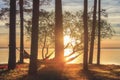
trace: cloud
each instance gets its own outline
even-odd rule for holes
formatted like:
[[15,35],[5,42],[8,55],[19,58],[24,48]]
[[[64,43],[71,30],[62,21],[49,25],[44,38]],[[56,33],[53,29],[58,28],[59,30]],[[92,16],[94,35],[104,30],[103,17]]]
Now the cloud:
[[106,9],[111,10],[111,9],[114,10],[115,8],[119,9],[120,7],[119,3],[120,5],[120,0],[102,0],[102,7]]
[[[101,0],[102,6],[101,6],[104,10],[105,8],[108,14],[109,15],[107,19],[109,23],[110,22],[112,24],[118,24],[120,20],[120,9],[119,11],[120,7],[120,0]],[[72,11],[83,10],[83,6],[84,0],[62,0],[63,10]],[[49,11],[54,10],[55,10],[54,6],[55,8],[55,4],[54,0],[52,0],[51,4],[47,6],[46,5],[41,8],[43,8]],[[88,9],[90,10],[93,6],[94,0],[88,0]],[[4,5],[5,4],[1,1],[3,0],[0,0],[0,7],[3,7]]]
[[83,0],[64,0],[62,1],[64,5],[68,5],[72,3],[76,4],[77,5],[81,4],[82,2],[83,4]]

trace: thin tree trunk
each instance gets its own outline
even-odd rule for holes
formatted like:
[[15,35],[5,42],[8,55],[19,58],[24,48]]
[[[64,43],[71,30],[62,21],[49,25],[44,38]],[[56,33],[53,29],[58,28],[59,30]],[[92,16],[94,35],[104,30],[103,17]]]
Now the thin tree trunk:
[[10,24],[9,29],[10,27],[9,32],[9,53],[8,66],[8,70],[15,69],[16,65],[16,0],[10,0]]
[[24,59],[23,55],[24,53],[24,26],[23,28],[24,25],[23,20],[24,22],[23,15],[23,0],[19,0],[20,12],[20,63],[21,63],[25,62],[23,61]]
[[101,0],[99,0],[98,3],[98,11],[99,9],[98,14],[98,46],[97,59],[97,64],[100,65],[100,53],[101,41]]
[[55,59],[58,59],[56,60],[61,62],[62,61],[63,63],[64,59],[64,42],[63,39],[64,41],[63,36],[63,23],[62,25],[63,21],[62,18],[63,20],[62,13],[62,1],[60,0],[55,0]]
[[44,52],[46,49],[46,44],[47,36],[47,32],[45,30],[44,37],[44,43],[42,49],[42,59],[43,59],[47,58],[45,56],[46,53]]
[[88,21],[87,17],[88,5],[88,0],[84,0],[84,14],[83,18],[84,26],[84,50],[83,63],[83,70],[86,70],[84,71],[88,70]]
[[39,0],[33,0],[33,10],[32,23],[32,29],[31,42],[31,53],[30,60],[29,71],[29,75],[36,75],[37,71],[37,63],[38,49],[38,28],[39,24],[38,26],[39,22]]
[[92,64],[93,62],[93,57],[94,45],[95,34],[96,22],[96,14],[97,4],[97,0],[94,0],[94,5],[93,18],[93,23],[91,36],[90,51],[90,52],[89,56],[90,54],[89,59],[89,64]]

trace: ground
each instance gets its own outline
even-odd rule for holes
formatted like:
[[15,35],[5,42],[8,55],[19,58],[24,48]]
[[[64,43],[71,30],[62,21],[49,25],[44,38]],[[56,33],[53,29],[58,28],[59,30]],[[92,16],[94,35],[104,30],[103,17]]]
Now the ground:
[[14,70],[8,71],[5,69],[0,69],[0,80],[120,80],[120,66],[118,65],[98,65],[100,66],[94,65],[89,65],[89,70],[87,71],[83,71],[82,68],[82,64],[67,64],[63,66],[59,65],[55,66],[49,65],[51,66],[46,66],[42,65],[38,70],[38,73],[35,75],[27,75],[28,73],[28,66],[30,65],[26,64],[17,64],[17,68]]

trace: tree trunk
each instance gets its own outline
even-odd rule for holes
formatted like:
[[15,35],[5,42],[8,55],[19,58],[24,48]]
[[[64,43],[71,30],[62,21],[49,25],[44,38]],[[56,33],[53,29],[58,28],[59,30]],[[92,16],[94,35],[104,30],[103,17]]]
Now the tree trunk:
[[23,20],[24,22],[23,15],[23,0],[19,0],[20,12],[20,63],[21,63],[25,62],[23,61],[24,59],[23,55],[24,53],[24,29],[23,25],[24,27]]
[[83,18],[84,28],[84,50],[83,63],[83,70],[86,70],[84,71],[88,70],[88,21],[87,17],[88,5],[88,0],[84,0],[84,14]]
[[9,53],[8,66],[8,70],[15,69],[16,65],[16,0],[10,0],[10,24],[9,29],[10,27],[9,32]]
[[63,26],[62,22],[63,24],[62,11],[62,4],[61,0],[55,0],[55,59],[58,59],[56,60],[61,62],[62,61],[63,63],[64,59],[64,42],[63,39],[64,41],[63,36]]
[[29,71],[29,75],[36,75],[37,71],[37,63],[38,49],[38,28],[39,24],[38,26],[39,22],[39,0],[33,0],[33,10],[32,23],[32,29],[31,42],[31,51],[30,60]]
[[97,65],[100,65],[100,53],[101,41],[101,0],[99,0],[98,3],[98,46],[97,59]]
[[93,57],[94,45],[95,34],[96,22],[96,14],[97,4],[97,0],[94,0],[94,5],[93,18],[93,23],[91,36],[90,48],[90,52],[89,56],[90,54],[89,59],[89,64],[92,64],[93,62]]

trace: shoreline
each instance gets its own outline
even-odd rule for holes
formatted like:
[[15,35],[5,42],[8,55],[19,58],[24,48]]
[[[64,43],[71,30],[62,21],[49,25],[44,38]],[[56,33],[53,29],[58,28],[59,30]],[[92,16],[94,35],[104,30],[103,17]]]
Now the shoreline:
[[[89,65],[89,70],[86,72],[82,70],[83,65],[81,64],[67,64],[63,67],[62,74],[60,70],[60,73],[59,70],[57,72],[53,70],[60,69],[58,67],[54,67],[57,69],[53,69],[53,68],[48,66],[48,67],[41,68],[40,71],[39,69],[37,75],[33,76],[29,76],[28,73],[28,66],[29,68],[28,64],[19,64],[17,65],[18,67],[16,69],[8,72],[3,72],[1,76],[0,74],[0,79],[7,80],[34,80],[34,79],[37,80],[85,80],[83,79],[90,80],[120,80],[120,65],[100,65],[92,64],[94,65]],[[54,78],[56,77],[57,79],[52,79]],[[32,77],[33,79],[31,79]],[[51,79],[49,78],[53,78]]]
[[[103,47],[100,49],[120,49],[120,47]],[[6,49],[10,47],[5,46],[7,47],[0,47],[0,49]],[[30,49],[30,47],[25,47],[25,49]],[[19,48],[21,47],[16,47]],[[49,48],[52,49],[54,48]],[[98,48],[93,48],[96,49]],[[39,49],[40,49],[40,48],[39,47]]]

